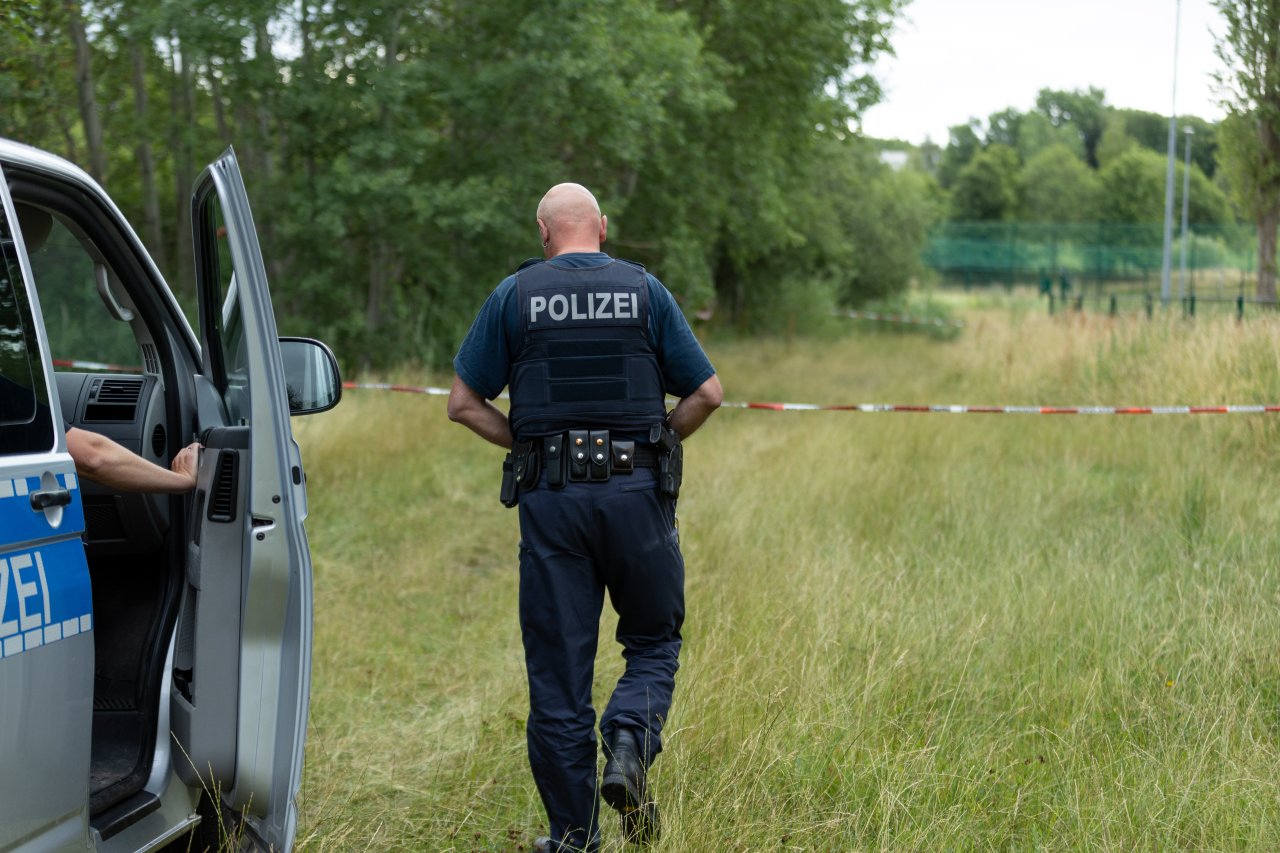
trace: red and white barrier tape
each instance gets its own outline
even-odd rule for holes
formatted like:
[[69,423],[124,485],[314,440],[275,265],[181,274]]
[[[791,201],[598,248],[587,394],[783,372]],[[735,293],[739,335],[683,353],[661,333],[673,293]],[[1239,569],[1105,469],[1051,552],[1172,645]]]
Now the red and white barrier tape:
[[[721,408],[766,410],[773,411],[838,411],[862,413],[1000,414],[1077,415],[1162,415],[1185,414],[1251,414],[1280,413],[1280,405],[1170,406],[1115,407],[1103,406],[973,406],[951,405],[873,404],[826,405],[820,404],[769,402],[724,402]],[[449,389],[438,387],[425,387],[380,383],[343,382],[343,387],[348,389],[381,390],[437,396],[448,396]]]
[[873,312],[847,311],[837,315],[855,319],[862,319],[883,322],[918,325],[926,325],[944,327],[964,328],[964,321],[937,318],[919,317],[903,314],[884,314]]
[[142,368],[134,366],[126,366],[99,362],[78,360],[53,359],[53,366],[85,370],[117,371],[128,372],[140,372]]
[[[423,387],[384,383],[369,383],[343,382],[343,389],[379,390],[430,395],[435,396],[449,396],[450,389],[439,387]],[[506,398],[506,393],[501,397]]]

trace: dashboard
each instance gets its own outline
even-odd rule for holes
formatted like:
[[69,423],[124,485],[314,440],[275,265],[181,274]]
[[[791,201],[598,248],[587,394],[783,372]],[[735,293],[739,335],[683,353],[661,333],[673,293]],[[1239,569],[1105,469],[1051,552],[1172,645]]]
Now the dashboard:
[[[158,377],[148,374],[118,374],[59,372],[56,377],[63,416],[68,425],[103,435],[142,457],[163,467],[168,467],[170,455],[170,437],[164,420],[163,389]],[[119,555],[151,553],[159,550],[169,526],[169,502],[166,495],[119,493],[88,480],[81,480],[86,526],[86,546],[89,555]]]

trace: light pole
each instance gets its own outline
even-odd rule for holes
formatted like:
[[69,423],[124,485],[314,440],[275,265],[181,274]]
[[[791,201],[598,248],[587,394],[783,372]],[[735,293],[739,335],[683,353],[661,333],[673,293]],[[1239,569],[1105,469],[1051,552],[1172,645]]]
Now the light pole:
[[1178,285],[1178,297],[1181,305],[1184,296],[1184,283],[1187,273],[1187,245],[1189,241],[1188,224],[1190,169],[1190,157],[1194,128],[1188,125],[1184,130],[1185,139],[1184,178],[1182,196],[1182,203],[1180,261]]
[[1163,241],[1161,283],[1161,294],[1162,304],[1167,305],[1170,297],[1171,257],[1175,164],[1176,152],[1176,95],[1178,44],[1180,33],[1180,12],[1181,0],[1178,0],[1176,8],[1173,83],[1173,91],[1168,135],[1166,184]]

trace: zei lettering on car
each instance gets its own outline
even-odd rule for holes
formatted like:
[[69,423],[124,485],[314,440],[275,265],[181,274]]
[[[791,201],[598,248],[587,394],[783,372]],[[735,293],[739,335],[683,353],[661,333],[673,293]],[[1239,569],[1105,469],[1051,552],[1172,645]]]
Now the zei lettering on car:
[[[80,537],[75,536],[30,548],[19,547],[0,553],[0,659],[12,657],[92,630],[92,595]],[[25,527],[28,519],[44,521],[29,509],[30,492],[39,487],[39,478],[0,479],[0,515],[8,526]],[[75,475],[62,475],[63,485],[71,491],[77,488]],[[16,541],[37,539],[22,534],[36,531],[10,530]]]

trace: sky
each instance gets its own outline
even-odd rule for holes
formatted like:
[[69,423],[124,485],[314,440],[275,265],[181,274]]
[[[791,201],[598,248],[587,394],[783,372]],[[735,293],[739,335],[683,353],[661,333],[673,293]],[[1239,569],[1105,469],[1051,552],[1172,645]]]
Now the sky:
[[[1102,88],[1110,106],[1147,110],[1168,116],[1173,101],[1175,21],[1178,15],[1178,0],[911,0],[890,39],[897,56],[880,60],[873,69],[885,92],[882,101],[865,112],[861,129],[869,136],[921,143],[928,136],[945,147],[949,127],[1005,109],[1031,110],[1040,88],[1068,89]],[[1216,121],[1222,117],[1211,75],[1222,66],[1214,51],[1214,39],[1225,27],[1209,0],[1182,0],[1177,58],[1177,112]]]

